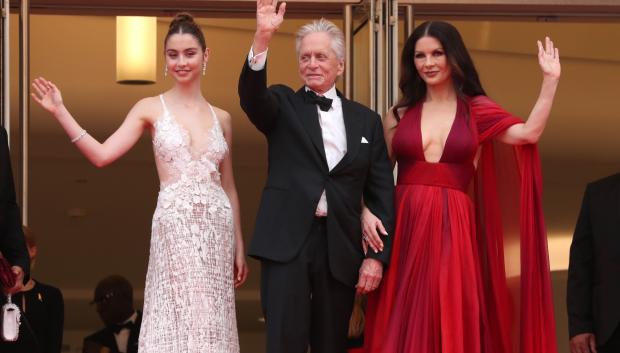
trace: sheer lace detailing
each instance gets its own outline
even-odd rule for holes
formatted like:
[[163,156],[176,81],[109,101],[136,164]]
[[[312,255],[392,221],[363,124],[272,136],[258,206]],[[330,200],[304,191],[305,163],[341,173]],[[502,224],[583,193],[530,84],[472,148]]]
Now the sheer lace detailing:
[[228,198],[221,186],[218,168],[227,151],[227,145],[217,118],[211,107],[213,125],[209,134],[208,148],[202,151],[192,151],[190,133],[180,124],[168,110],[161,95],[164,114],[155,124],[153,143],[159,173],[162,181],[152,226],[151,249],[145,288],[144,315],[139,343],[139,353],[239,353],[235,311],[233,272],[234,250],[234,229],[232,209]]
[[160,170],[161,184],[157,210],[154,217],[156,219],[165,211],[181,212],[191,210],[193,206],[198,204],[209,205],[210,213],[219,208],[230,208],[229,202],[219,203],[214,196],[213,187],[221,188],[220,181],[219,165],[228,150],[219,122],[212,107],[209,105],[212,115],[213,123],[209,133],[209,141],[207,150],[195,154],[192,150],[190,133],[175,118],[168,110],[162,95],[160,95],[164,114],[155,124],[155,131],[153,143],[156,160]]
[[[195,176],[202,177],[206,174],[215,174],[219,175],[217,168],[228,149],[219,122],[211,105],[209,105],[213,121],[209,135],[208,148],[204,151],[193,151],[191,145],[192,143],[190,134],[185,127],[178,122],[168,109],[162,95],[159,95],[163,110],[163,116],[155,122],[155,134],[153,140],[153,144],[156,158],[163,162],[171,175],[173,179],[181,176],[181,171],[187,171],[191,172],[200,169],[206,169]],[[166,184],[170,182],[169,181],[161,181]]]

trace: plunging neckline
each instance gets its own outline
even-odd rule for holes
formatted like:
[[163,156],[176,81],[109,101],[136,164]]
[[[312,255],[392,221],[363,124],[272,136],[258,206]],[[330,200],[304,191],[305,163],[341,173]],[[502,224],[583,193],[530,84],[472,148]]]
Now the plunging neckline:
[[207,102],[210,109],[212,123],[211,127],[207,129],[206,133],[208,141],[207,142],[207,147],[203,150],[197,150],[191,147],[194,140],[190,132],[176,117],[168,108],[166,104],[162,94],[160,97],[164,110],[164,114],[169,117],[172,122],[177,126],[186,139],[186,149],[190,156],[194,160],[198,160],[202,158],[205,154],[209,152],[209,146],[213,144],[216,125],[218,124],[217,117],[213,108],[211,104]]
[[456,105],[456,109],[454,117],[445,140],[443,143],[443,147],[441,152],[440,157],[436,162],[429,162],[425,154],[424,147],[424,143],[422,131],[422,114],[423,106],[425,102],[422,102],[418,105],[417,120],[419,139],[420,140],[419,147],[421,151],[421,155],[425,163],[429,163],[433,164],[442,163],[445,153],[447,147],[451,137],[459,115],[460,111],[460,105],[457,99]]

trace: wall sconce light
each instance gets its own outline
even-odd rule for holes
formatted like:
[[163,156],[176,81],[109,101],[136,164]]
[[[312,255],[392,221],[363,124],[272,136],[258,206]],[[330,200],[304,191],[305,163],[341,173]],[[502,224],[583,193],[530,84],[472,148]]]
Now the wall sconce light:
[[156,82],[156,68],[157,54],[156,56],[157,28],[156,17],[120,16],[116,16],[116,82],[124,84],[151,84]]

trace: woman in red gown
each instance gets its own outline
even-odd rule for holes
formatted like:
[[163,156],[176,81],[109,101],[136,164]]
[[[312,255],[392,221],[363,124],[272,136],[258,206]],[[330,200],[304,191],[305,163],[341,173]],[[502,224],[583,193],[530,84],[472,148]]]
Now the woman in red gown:
[[[543,77],[540,94],[526,122],[511,115],[486,96],[473,63],[456,28],[446,22],[426,22],[418,27],[405,43],[402,56],[401,98],[384,121],[386,140],[392,160],[398,162],[398,178],[395,194],[396,225],[390,262],[379,289],[370,295],[367,313],[365,352],[371,353],[556,353],[556,345],[545,229],[542,215],[540,165],[535,144],[541,135],[548,119],[560,75],[559,52],[548,37],[544,44],[538,41],[538,58]],[[378,247],[375,227],[365,226],[365,237],[372,247]],[[365,225],[374,224],[371,214],[365,216]]]

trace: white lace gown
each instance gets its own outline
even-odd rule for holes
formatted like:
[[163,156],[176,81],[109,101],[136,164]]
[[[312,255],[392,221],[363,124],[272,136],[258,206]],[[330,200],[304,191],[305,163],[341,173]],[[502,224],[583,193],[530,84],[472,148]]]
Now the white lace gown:
[[239,347],[235,310],[233,272],[234,248],[233,214],[229,200],[221,185],[218,167],[227,151],[226,141],[212,107],[213,126],[210,130],[208,148],[203,151],[193,151],[189,133],[175,118],[167,108],[164,99],[160,96],[164,113],[154,125],[153,143],[156,162],[161,184],[156,210],[153,217],[149,264],[146,279],[143,318],[139,340],[139,353],[239,353]]

